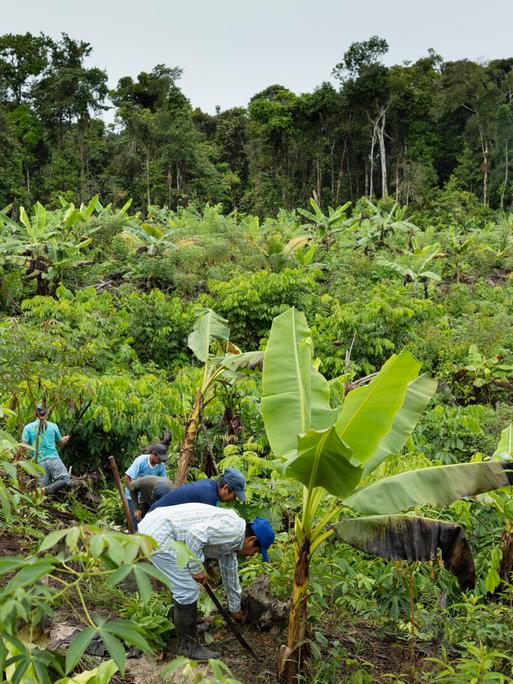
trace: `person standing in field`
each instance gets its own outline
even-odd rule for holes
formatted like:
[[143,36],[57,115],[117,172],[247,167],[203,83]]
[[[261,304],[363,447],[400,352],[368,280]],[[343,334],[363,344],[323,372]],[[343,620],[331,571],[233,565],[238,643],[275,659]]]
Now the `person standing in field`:
[[139,455],[125,472],[125,482],[126,484],[125,495],[127,499],[134,524],[136,528],[142,517],[142,511],[138,509],[132,499],[129,487],[132,481],[145,476],[155,476],[161,478],[166,478],[166,471],[164,463],[168,460],[166,448],[163,444],[155,443],[149,449],[149,453]]
[[62,436],[58,426],[46,419],[48,412],[47,408],[41,403],[36,405],[35,416],[36,420],[26,425],[22,433],[22,443],[31,447],[33,460],[44,468],[44,474],[40,476],[39,483],[42,487],[45,494],[52,494],[67,486],[70,479],[67,468],[62,461],[57,450],[57,446],[64,446],[70,439],[69,435]]

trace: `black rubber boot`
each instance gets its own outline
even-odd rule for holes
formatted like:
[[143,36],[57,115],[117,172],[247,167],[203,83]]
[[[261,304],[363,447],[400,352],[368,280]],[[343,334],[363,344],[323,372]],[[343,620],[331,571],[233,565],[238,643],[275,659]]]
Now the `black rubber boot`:
[[54,481],[50,484],[43,487],[45,494],[50,495],[55,493],[69,486],[68,480],[63,479],[59,479]]
[[211,651],[199,643],[197,631],[197,602],[185,605],[174,602],[174,611],[173,616],[175,629],[178,642],[178,655],[182,655],[192,659],[202,661],[210,659],[216,659],[220,657],[220,653]]

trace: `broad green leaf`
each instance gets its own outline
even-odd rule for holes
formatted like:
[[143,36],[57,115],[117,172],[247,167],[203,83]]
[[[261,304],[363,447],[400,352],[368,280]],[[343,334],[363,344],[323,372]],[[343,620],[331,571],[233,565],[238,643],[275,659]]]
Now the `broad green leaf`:
[[36,561],[30,561],[30,563],[17,572],[15,576],[10,580],[7,586],[9,590],[22,587],[32,583],[50,573],[54,568],[54,564],[46,560],[40,560]]
[[113,676],[118,670],[118,668],[112,660],[109,660],[101,663],[98,667],[91,670],[87,670],[71,677],[67,677],[58,680],[53,684],[109,684]]
[[381,515],[342,520],[332,527],[336,535],[347,543],[367,553],[393,560],[426,561],[435,559],[438,547],[442,552],[442,557],[448,570],[456,576],[462,589],[470,588],[475,585],[475,568],[470,549],[463,530],[460,525],[416,516],[402,515]]
[[151,584],[147,575],[141,567],[137,565],[135,565],[133,570],[137,585],[139,593],[142,599],[145,604],[150,600],[152,593],[152,589]]
[[298,448],[287,460],[284,465],[284,474],[299,481],[308,488],[321,487],[336,496],[345,496],[355,488],[362,476],[362,469],[351,464],[351,451],[342,441],[333,426],[323,431],[312,430],[298,438]]
[[330,407],[330,387],[328,382],[325,378],[316,368],[312,367],[311,372],[311,427],[315,430],[324,430],[331,426],[335,421],[338,411]]
[[91,627],[87,627],[72,638],[66,654],[66,672],[70,672],[76,665],[84,653],[87,647],[97,632],[95,628]]
[[134,569],[134,565],[130,565],[122,565],[115,570],[109,577],[108,582],[111,586],[114,586],[125,579],[128,575]]
[[105,623],[102,629],[118,637],[123,640],[128,644],[132,645],[146,652],[150,652],[151,648],[146,640],[134,625],[134,623],[128,620],[123,620],[118,619],[114,620],[111,620]]
[[26,559],[21,557],[5,557],[0,559],[0,576],[4,574],[8,573],[22,567],[26,564]]
[[105,629],[106,625],[104,625],[104,628],[100,628],[99,631],[100,636],[104,644],[110,655],[118,667],[121,675],[124,675],[126,656],[125,651],[121,642],[116,636]]
[[194,326],[193,331],[188,337],[188,346],[200,361],[206,362],[208,358],[210,345],[213,339],[228,340],[230,331],[226,320],[211,309],[206,309],[197,320]]
[[367,485],[345,499],[344,504],[363,514],[383,514],[400,512],[416,506],[429,505],[433,507],[443,507],[461,498],[472,496],[513,484],[513,472],[507,472],[508,464],[491,461],[487,462],[469,463],[432,467],[402,473]]
[[364,475],[366,476],[391,454],[399,454],[416,426],[419,419],[429,403],[437,387],[437,381],[426,376],[422,376],[409,383],[403,404],[396,414],[391,430],[381,441],[377,449],[369,460],[364,464]]
[[96,534],[91,537],[89,547],[91,555],[95,558],[98,558],[101,554],[104,548],[105,544],[105,537],[101,534]]
[[27,213],[24,207],[22,207],[24,206],[20,207],[20,220],[27,230],[30,231],[31,229],[31,223]]
[[495,459],[511,461],[513,458],[513,424],[511,424],[503,430],[502,430],[500,439],[496,450],[493,455],[494,460]]
[[312,346],[311,333],[303,313],[299,312],[294,308],[290,308],[282,314],[274,319],[265,353],[262,386],[262,411],[266,433],[273,453],[278,457],[282,457],[287,453],[297,448],[297,435],[307,433],[311,427],[311,386]]
[[37,201],[34,207],[34,216],[35,222],[39,231],[42,232],[46,225],[46,210],[44,206]]
[[403,404],[409,383],[416,377],[421,365],[408,351],[403,351],[399,356],[393,355],[368,385],[354,390],[347,395],[336,423],[337,433],[353,452],[353,457],[363,464],[373,456],[381,441],[391,431],[397,413]]
[[40,553],[49,549],[56,545],[60,540],[68,534],[70,528],[64,528],[66,529],[57,530],[50,533],[44,538],[39,548],[38,552]]

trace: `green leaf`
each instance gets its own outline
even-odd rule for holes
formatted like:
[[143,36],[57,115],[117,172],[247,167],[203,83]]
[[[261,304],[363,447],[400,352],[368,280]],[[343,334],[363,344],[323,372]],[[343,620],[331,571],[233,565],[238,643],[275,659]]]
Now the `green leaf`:
[[91,627],[87,627],[72,638],[66,654],[66,662],[65,667],[67,673],[74,669],[74,668],[84,653],[87,647],[97,632],[95,628]]
[[475,585],[475,568],[470,549],[463,530],[460,525],[421,517],[405,515],[383,515],[342,520],[332,528],[340,539],[367,553],[393,560],[425,561],[435,559],[438,547],[442,552],[442,557],[448,570],[456,576],[462,589],[470,588]]
[[503,430],[502,430],[500,439],[496,450],[493,455],[493,459],[506,460],[511,461],[513,457],[513,424],[511,424]]
[[213,339],[228,340],[230,331],[226,320],[218,315],[213,309],[204,309],[194,325],[193,331],[188,337],[188,346],[200,361],[206,362],[209,356],[209,351],[210,345]]
[[399,356],[393,355],[384,365],[379,372],[367,386],[353,390],[347,395],[336,423],[337,433],[353,452],[353,457],[363,464],[373,456],[381,441],[391,430],[397,413],[403,404],[409,383],[416,377],[421,365],[408,351],[403,351]]
[[284,474],[299,481],[308,488],[321,487],[336,496],[345,496],[354,489],[362,477],[362,468],[351,464],[351,451],[342,441],[333,426],[325,431],[310,431],[304,435],[300,435],[298,441],[298,449],[287,460],[284,465]]
[[113,634],[125,641],[127,643],[147,652],[151,652],[151,648],[143,635],[139,632],[134,623],[128,620],[110,620],[103,625],[103,630]]
[[513,472],[506,472],[510,464],[488,461],[490,462],[470,463],[431,467],[402,473],[367,485],[345,499],[344,504],[363,514],[383,514],[400,512],[416,506],[429,505],[433,507],[443,507],[461,498],[472,496],[513,484]]
[[409,383],[403,404],[395,416],[391,430],[381,441],[377,449],[369,460],[364,464],[364,475],[366,476],[391,454],[397,454],[401,451],[417,424],[419,419],[429,403],[437,387],[437,381],[426,376],[422,376]]
[[117,637],[104,629],[99,629],[99,633],[104,644],[110,655],[118,667],[121,675],[124,675],[126,656],[122,643]]
[[104,548],[105,544],[105,537],[101,534],[96,534],[91,537],[90,541],[89,548],[91,554],[94,558],[98,558],[101,554]]
[[125,579],[128,575],[133,570],[135,566],[127,564],[128,565],[122,565],[115,570],[109,577],[108,582],[109,585],[114,586]]
[[13,578],[12,577],[7,585],[9,589],[22,587],[32,583],[51,572],[54,568],[54,564],[46,560],[38,560],[36,561],[26,561],[25,566],[20,570],[16,574]]
[[142,563],[140,565],[135,565],[133,570],[140,596],[145,604],[149,601],[152,595],[152,587],[149,579],[144,567]]
[[50,533],[44,538],[38,550],[38,554],[53,547],[64,537],[68,534],[69,530],[68,528],[64,528],[66,529],[57,530]]
[[297,448],[297,435],[307,433],[311,427],[311,390],[312,346],[311,333],[303,314],[292,307],[274,319],[265,353],[262,386],[262,410],[266,433],[273,453],[278,457],[282,457],[287,453]]
[[312,366],[311,371],[311,427],[316,430],[323,430],[329,428],[335,421],[338,411],[330,407],[330,387],[329,383],[321,373],[317,369]]

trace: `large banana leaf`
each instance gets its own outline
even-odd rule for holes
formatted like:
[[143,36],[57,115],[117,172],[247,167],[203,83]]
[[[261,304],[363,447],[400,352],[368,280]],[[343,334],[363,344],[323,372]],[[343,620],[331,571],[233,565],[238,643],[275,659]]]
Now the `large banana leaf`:
[[335,496],[345,496],[355,488],[362,476],[362,468],[350,463],[351,451],[341,440],[333,426],[326,430],[320,431],[312,430],[298,438],[298,449],[291,454],[284,465],[284,474],[299,481],[308,488],[322,487]]
[[510,464],[493,461],[488,462],[459,464],[426,468],[402,473],[376,482],[361,488],[343,501],[354,510],[365,515],[374,514],[389,514],[403,511],[416,506],[429,505],[433,507],[443,507],[458,499],[479,494],[513,484],[513,473]]
[[316,430],[323,430],[331,426],[335,421],[338,411],[330,407],[330,390],[329,383],[319,371],[312,366],[311,373],[311,427]]
[[399,356],[393,355],[384,365],[379,372],[368,385],[354,390],[347,395],[336,423],[336,428],[339,435],[352,451],[355,458],[363,464],[373,456],[381,441],[391,430],[397,413],[403,405],[408,386],[416,377],[421,365],[408,351],[403,351]]
[[188,337],[188,346],[200,361],[206,362],[208,358],[210,345],[213,339],[228,340],[230,331],[226,320],[211,309],[206,309],[196,321],[192,332]]
[[311,388],[312,344],[311,335],[304,314],[291,307],[282,314],[274,319],[264,357],[262,389],[262,411],[266,433],[272,450],[278,458],[297,448],[297,434],[308,432],[311,426]]
[[426,376],[422,376],[409,383],[403,404],[395,417],[391,430],[384,438],[371,458],[364,464],[364,475],[366,476],[391,454],[399,453],[407,441],[437,388],[437,381]]
[[441,549],[443,559],[448,570],[456,576],[462,589],[472,588],[475,584],[475,567],[468,543],[461,525],[421,517],[404,515],[382,515],[343,520],[332,527],[339,538],[364,552],[393,560],[423,561],[432,560],[436,557],[437,548]]
[[513,458],[513,424],[511,424],[501,432],[501,437],[498,445],[496,450],[493,455],[494,460],[495,459],[511,461]]

